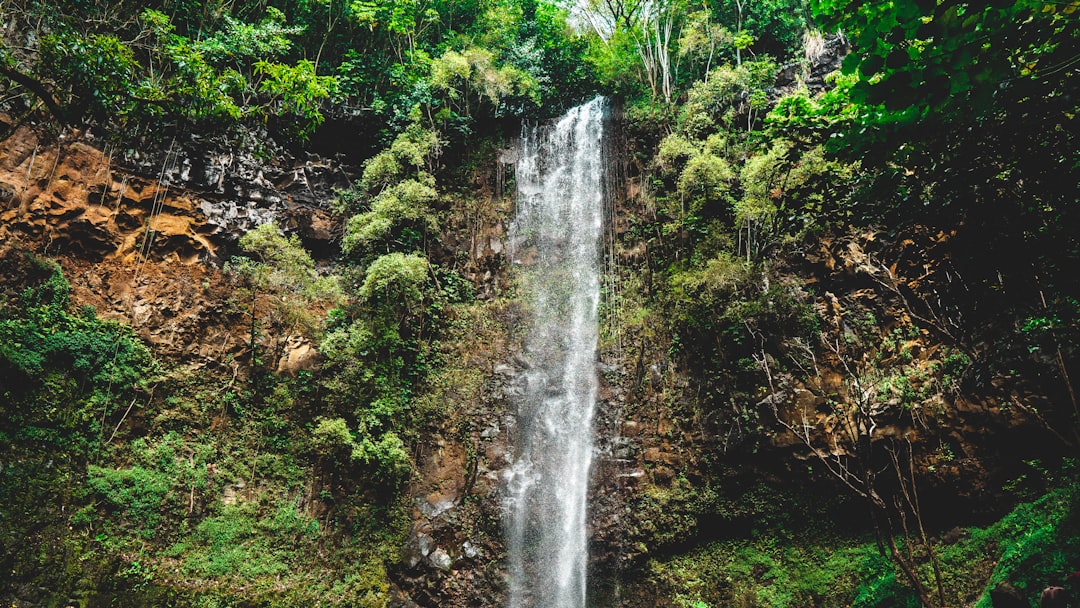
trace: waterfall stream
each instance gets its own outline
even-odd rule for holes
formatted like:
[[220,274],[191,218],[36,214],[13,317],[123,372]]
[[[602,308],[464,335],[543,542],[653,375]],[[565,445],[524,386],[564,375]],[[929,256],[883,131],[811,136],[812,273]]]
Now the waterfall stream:
[[595,362],[598,334],[598,307],[600,295],[600,248],[604,217],[603,132],[606,100],[599,98],[573,109],[553,124],[530,127],[523,132],[522,153],[516,169],[517,214],[510,231],[512,259],[521,269],[523,296],[528,305],[530,320],[524,355],[529,364],[525,394],[519,398],[515,458],[508,476],[508,556],[510,575],[510,608],[583,608],[586,603],[586,573],[588,557],[587,497],[593,448],[592,424],[598,384]]

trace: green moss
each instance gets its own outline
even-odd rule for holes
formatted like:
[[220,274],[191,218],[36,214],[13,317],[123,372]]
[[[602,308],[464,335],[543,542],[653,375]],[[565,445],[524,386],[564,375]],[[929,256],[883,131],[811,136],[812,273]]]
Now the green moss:
[[[872,538],[846,536],[833,529],[799,533],[771,527],[749,538],[717,540],[672,557],[648,561],[646,585],[676,606],[766,606],[771,608],[822,607],[883,608],[918,608],[920,602],[887,556],[881,553]],[[937,546],[948,605],[973,605],[977,608],[992,608],[988,591],[1001,582],[1009,582],[1034,601],[1042,587],[1061,583],[1080,558],[1080,483],[1072,480],[1032,502],[1024,503],[992,525],[959,530],[955,540]],[[924,580],[931,580],[930,563],[919,563]]]
[[[967,546],[958,547],[955,555],[951,552],[944,552],[942,560],[951,565],[954,572],[963,572],[966,556],[978,552],[979,547],[991,550],[996,547],[997,561],[984,591],[979,597],[976,608],[991,608],[988,591],[1001,582],[1008,582],[1032,596],[1048,584],[1062,584],[1066,575],[1076,570],[1076,564],[1080,562],[1080,483],[1075,480],[1051,492],[1035,501],[1019,505],[1008,515],[997,523],[982,529],[973,529]],[[1075,475],[1075,465],[1067,469]]]

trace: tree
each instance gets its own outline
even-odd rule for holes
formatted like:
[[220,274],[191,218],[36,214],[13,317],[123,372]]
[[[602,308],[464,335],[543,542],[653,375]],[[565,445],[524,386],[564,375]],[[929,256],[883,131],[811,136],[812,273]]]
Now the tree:
[[706,7],[690,13],[682,30],[678,43],[680,58],[685,58],[692,62],[703,62],[702,70],[703,74],[702,79],[707,82],[714,61],[718,56],[721,46],[734,45],[734,38],[730,30],[712,20],[712,11]]
[[[813,409],[793,404],[779,406],[779,400],[771,400],[775,419],[806,446],[829,474],[868,505],[880,548],[898,568],[924,606],[941,608],[946,605],[944,582],[934,545],[925,531],[918,494],[914,447],[910,436],[916,431],[929,432],[932,403],[941,399],[942,386],[931,381],[917,361],[905,365],[904,329],[898,329],[878,349],[872,345],[878,338],[874,325],[869,323],[861,330],[850,331],[842,336],[823,332],[820,356],[810,344],[801,344],[805,350],[792,353],[792,361],[809,374],[811,390],[823,405]],[[818,367],[819,362],[833,366],[839,371],[840,385],[831,385]],[[764,351],[757,360],[772,382],[769,358]],[[928,564],[932,573],[927,581],[922,565]],[[879,476],[887,471],[893,475],[885,482]],[[884,487],[896,488],[891,494]]]
[[[829,26],[841,29],[852,39],[856,50],[844,60],[844,72],[859,75],[859,80],[851,89],[852,98],[864,106],[863,123],[872,127],[868,143],[883,144],[894,128],[936,120],[985,116],[1000,104],[1038,97],[1075,88],[1075,71],[1066,68],[1076,60],[1075,50],[1080,34],[1069,6],[1059,11],[1056,5],[1030,0],[976,4],[956,0],[928,3],[909,0],[887,3],[871,3],[858,0],[824,0],[814,4],[815,15]],[[894,147],[905,139],[901,134],[892,140]]]
[[[85,121],[131,125],[222,127],[247,119],[265,120],[272,114],[294,119],[291,134],[305,139],[322,121],[321,105],[337,88],[334,77],[316,75],[314,63],[304,60],[282,61],[293,49],[292,38],[301,34],[304,28],[286,25],[286,15],[274,7],[267,7],[261,19],[253,23],[241,21],[226,13],[207,22],[176,24],[173,17],[151,7],[136,12],[126,5],[113,12],[91,4],[83,13],[65,13],[59,7],[40,7],[30,2],[15,7],[13,18],[27,26],[29,48],[11,38],[0,41],[0,76],[39,99],[57,121],[67,126]],[[32,16],[40,8],[40,19]]]
[[375,2],[368,0],[355,0],[349,5],[352,17],[360,24],[370,29],[383,28],[391,35],[391,41],[399,64],[417,60],[418,42],[428,28],[440,20],[439,12],[429,3],[422,0],[394,0],[390,2]]
[[677,50],[672,46],[679,40],[676,28],[681,26],[684,9],[681,5],[674,2],[665,2],[654,5],[650,4],[642,13],[641,26],[628,30],[636,34],[638,52],[645,70],[646,77],[654,99],[661,93],[665,103],[670,104],[673,98],[673,85],[678,76]]
[[402,453],[400,437],[406,437],[414,432],[409,406],[415,389],[425,376],[428,366],[424,339],[429,335],[425,333],[438,319],[438,311],[445,298],[435,279],[435,270],[424,256],[417,253],[406,254],[395,252],[378,257],[364,269],[362,281],[355,288],[355,300],[344,308],[333,311],[326,336],[320,345],[320,351],[326,358],[324,373],[331,404],[355,422],[359,438],[353,458],[395,468],[404,461],[395,454]]
[[737,64],[745,59],[744,50],[753,56],[770,55],[781,61],[800,52],[803,33],[811,24],[807,0],[722,0],[711,4],[714,19],[728,27],[736,38],[728,53],[734,52]]
[[260,328],[266,324],[275,330],[268,334],[272,362],[276,362],[289,337],[295,332],[313,332],[318,325],[309,307],[313,302],[337,297],[339,290],[336,277],[320,276],[311,257],[295,234],[287,238],[274,223],[266,223],[248,232],[240,239],[239,247],[247,256],[235,256],[226,264],[226,271],[241,277],[247,285],[240,294],[247,299],[247,313],[250,318],[249,351],[253,371],[262,364],[259,345]]
[[347,221],[342,241],[343,254],[363,262],[370,262],[374,256],[395,251],[417,251],[426,249],[428,234],[437,229],[438,222],[434,207],[440,199],[432,172],[442,144],[437,132],[423,128],[416,122],[396,137],[390,147],[372,157],[365,163],[363,175],[354,188],[341,192],[337,203],[339,212],[345,215],[352,214]]
[[621,29],[627,31],[633,30],[638,24],[642,14],[649,4],[648,0],[590,0],[582,14],[599,37],[605,40],[610,39],[616,31]]
[[448,106],[469,118],[477,105],[485,101],[495,110],[494,114],[498,115],[502,99],[514,95],[528,97],[538,102],[538,83],[530,74],[510,65],[497,66],[492,52],[484,48],[470,47],[461,52],[450,49],[433,62],[431,79],[433,86],[447,94]]

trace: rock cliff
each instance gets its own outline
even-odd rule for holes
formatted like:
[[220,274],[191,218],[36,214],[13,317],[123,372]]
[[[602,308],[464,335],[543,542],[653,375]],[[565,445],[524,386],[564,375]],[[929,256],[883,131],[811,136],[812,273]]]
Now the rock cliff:
[[[766,336],[746,325],[756,344],[742,361],[752,385],[733,383],[705,389],[696,360],[677,354],[669,334],[613,317],[600,355],[602,380],[590,528],[599,595],[611,606],[667,605],[659,590],[639,575],[649,559],[670,556],[714,538],[739,535],[742,528],[781,509],[805,507],[799,494],[844,494],[844,481],[828,465],[861,446],[836,440],[847,419],[835,404],[872,385],[891,409],[874,421],[871,452],[898,440],[910,446],[911,476],[918,477],[928,521],[943,527],[994,518],[1008,503],[1001,486],[1018,472],[1017,454],[1051,459],[1061,456],[1052,421],[1039,414],[1051,390],[978,364],[995,357],[987,342],[964,342],[962,320],[937,297],[954,279],[949,234],[917,225],[899,233],[831,233],[809,241],[755,281],[786,282],[785,294],[820,318],[821,349],[786,335]],[[346,187],[360,171],[342,159],[294,158],[277,149],[266,164],[249,153],[230,153],[196,138],[148,150],[114,150],[82,132],[51,139],[24,125],[0,145],[0,234],[7,247],[24,248],[59,259],[80,303],[94,305],[100,315],[129,323],[158,355],[192,371],[205,367],[242,374],[236,362],[246,346],[245,319],[226,304],[233,285],[220,269],[244,231],[271,219],[299,236],[323,260],[333,257],[340,228],[327,208],[335,188]],[[464,272],[475,285],[479,302],[463,338],[447,343],[445,382],[428,388],[449,414],[433,424],[415,446],[416,474],[406,491],[410,521],[400,560],[390,573],[397,606],[494,606],[504,604],[502,513],[513,396],[523,391],[521,327],[503,240],[512,205],[501,187],[505,161],[476,174],[476,193],[446,233],[445,252],[465,259]],[[630,216],[648,217],[652,212],[643,198],[639,166],[618,176],[608,271],[629,286],[631,277],[651,277],[649,241],[630,230]],[[276,367],[285,374],[318,367],[318,357],[309,341],[293,339]],[[819,508],[832,515],[858,512],[857,495]],[[762,493],[778,496],[777,505],[760,504]],[[627,299],[647,295],[625,288]]]

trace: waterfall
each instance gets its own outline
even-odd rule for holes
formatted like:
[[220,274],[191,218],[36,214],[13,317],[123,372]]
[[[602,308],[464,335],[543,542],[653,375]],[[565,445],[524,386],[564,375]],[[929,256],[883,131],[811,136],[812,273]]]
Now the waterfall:
[[598,334],[598,307],[600,295],[600,249],[604,212],[603,122],[607,103],[600,97],[571,110],[556,123],[523,129],[521,156],[516,167],[517,213],[510,230],[512,259],[520,266],[523,297],[529,304],[530,329],[525,341],[526,387],[518,402],[515,456],[507,478],[507,522],[510,608],[584,608],[586,601],[586,573],[588,557],[587,498],[593,447],[592,424],[598,384],[595,362]]

